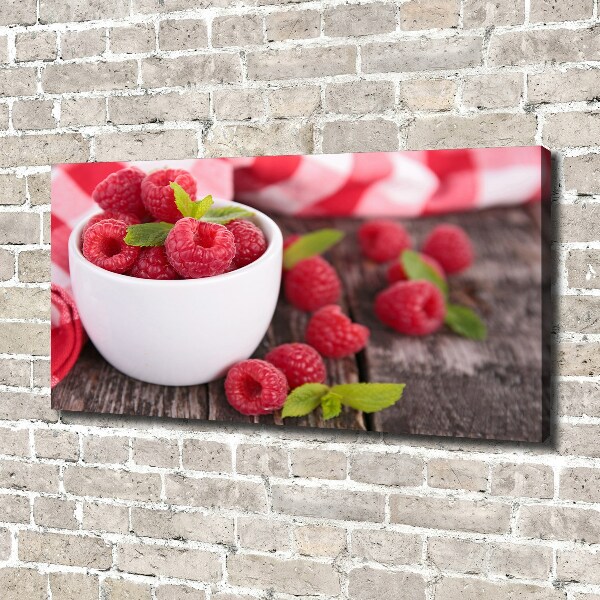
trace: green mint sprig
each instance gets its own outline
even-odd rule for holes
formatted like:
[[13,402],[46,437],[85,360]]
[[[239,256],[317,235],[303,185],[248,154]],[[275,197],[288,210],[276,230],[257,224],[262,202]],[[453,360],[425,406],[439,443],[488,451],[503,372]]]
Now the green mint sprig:
[[213,223],[225,225],[231,221],[237,219],[246,219],[254,215],[254,213],[243,208],[234,206],[210,208],[203,215],[202,220]]
[[445,324],[456,333],[465,337],[478,341],[484,341],[487,337],[487,328],[485,324],[477,314],[471,309],[467,307],[455,304],[447,304],[447,310],[445,320]]
[[[242,219],[251,217],[254,213],[243,208],[234,206],[220,207],[213,207],[214,203],[211,194],[198,201],[193,201],[185,190],[175,182],[170,182],[170,186],[174,192],[176,206],[183,217],[189,217],[213,223],[224,225],[235,219]],[[129,226],[124,240],[127,245],[134,246],[147,247],[164,245],[167,235],[175,224],[164,222],[157,223],[147,223]]]
[[174,191],[175,203],[180,213],[185,217],[189,217],[197,219],[201,219],[214,203],[211,194],[198,201],[193,201],[188,194],[180,185],[175,182],[171,182],[169,187]]
[[173,228],[173,223],[161,222],[156,223],[148,223],[129,226],[127,229],[127,233],[124,239],[125,243],[131,246],[150,247],[163,245],[169,232]]
[[327,229],[327,228],[303,235],[297,240],[285,249],[283,256],[283,263],[284,269],[288,270],[292,268],[301,261],[324,253],[340,241],[344,236],[344,232],[334,229]]
[[400,261],[408,279],[413,280],[425,280],[430,282],[440,289],[446,299],[448,294],[448,286],[446,280],[430,265],[425,262],[418,253],[412,250],[404,250],[401,255]]
[[406,384],[382,383],[365,383],[341,384],[330,387],[324,384],[308,383],[293,390],[288,396],[282,410],[282,418],[305,416],[321,406],[323,419],[327,420],[339,416],[344,405],[366,413],[378,412],[395,404],[402,396]]
[[446,302],[446,309],[445,324],[454,332],[464,337],[478,341],[484,341],[487,337],[487,327],[480,317],[470,308],[448,302],[448,284],[431,266],[424,262],[419,254],[411,250],[406,250],[401,254],[400,261],[409,280],[426,280],[435,285],[442,293]]

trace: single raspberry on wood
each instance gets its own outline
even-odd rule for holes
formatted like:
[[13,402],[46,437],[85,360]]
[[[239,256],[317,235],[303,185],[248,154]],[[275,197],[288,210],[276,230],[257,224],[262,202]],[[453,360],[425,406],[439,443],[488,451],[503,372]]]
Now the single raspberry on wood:
[[332,358],[339,358],[355,354],[364,348],[369,338],[369,329],[362,325],[354,323],[344,314],[338,305],[328,305],[315,312],[308,324],[305,337],[308,344],[312,345],[321,355]]
[[287,397],[288,383],[284,374],[274,366],[266,361],[255,359],[249,359],[236,364],[229,371],[225,380],[225,391],[227,399],[231,406],[241,413],[247,415],[262,415],[271,413],[283,406]]
[[446,307],[444,297],[438,288],[430,282],[422,280],[399,281],[377,295],[375,303],[375,312],[378,318],[385,324],[399,332],[407,335],[420,336],[432,333],[440,328],[444,322]]
[[468,236],[464,230],[457,226],[449,224],[442,224],[433,229],[423,244],[422,252],[438,261],[446,273],[451,274],[458,273],[471,266],[474,256],[472,245]]
[[232,264],[233,269],[237,269],[247,265],[253,262],[263,255],[267,247],[267,242],[261,229],[249,220],[242,219],[232,221],[225,226],[234,235],[236,252]]
[[120,220],[128,225],[140,224],[140,220],[137,216],[131,213],[121,213],[116,211],[108,210],[92,216],[82,230],[82,239],[84,238],[88,229],[95,224],[103,220],[110,219]]
[[376,262],[381,263],[390,261],[399,257],[402,251],[411,247],[411,241],[410,237],[404,228],[399,224],[389,220],[379,219],[364,223],[358,230],[358,236],[359,244],[363,254],[368,258]]
[[96,186],[92,194],[92,198],[102,209],[123,213],[128,213],[133,214],[139,218],[143,218],[146,212],[142,200],[141,183],[146,176],[144,172],[135,167],[127,167],[111,174]]
[[128,274],[133,277],[158,280],[171,280],[180,279],[179,275],[168,261],[164,247],[160,246],[154,247],[145,247],[141,248],[139,255]]
[[190,173],[184,170],[178,169],[162,169],[147,175],[142,182],[141,187],[142,200],[146,209],[156,220],[174,223],[182,217],[175,203],[174,191],[170,186],[171,181],[179,184],[188,194],[194,200],[196,193],[196,182]]
[[[403,266],[400,260],[396,260],[389,265],[386,273],[388,282],[391,284],[400,281],[404,281],[408,279]],[[445,279],[445,274],[440,264],[433,258],[421,253],[420,257],[424,263],[432,267],[441,278]]]
[[113,219],[107,219],[94,224],[87,232],[83,241],[82,251],[85,258],[97,266],[116,273],[125,273],[133,266],[140,252],[139,247],[127,245],[124,241],[128,225],[124,222]]
[[286,273],[284,280],[284,290],[287,300],[296,307],[303,311],[312,312],[326,305],[337,302],[341,293],[341,282],[334,268],[324,259],[320,256],[315,256],[301,261]]
[[235,255],[235,239],[233,234],[225,227],[221,225],[197,220],[189,217],[180,219],[173,227],[168,234],[164,245],[168,261],[183,278],[200,278],[214,276],[226,272],[229,268]]
[[306,344],[300,343],[287,343],[276,347],[265,356],[265,360],[281,370],[286,376],[290,389],[293,389],[307,383],[324,383],[326,376],[326,370],[324,362],[322,358],[314,348]]

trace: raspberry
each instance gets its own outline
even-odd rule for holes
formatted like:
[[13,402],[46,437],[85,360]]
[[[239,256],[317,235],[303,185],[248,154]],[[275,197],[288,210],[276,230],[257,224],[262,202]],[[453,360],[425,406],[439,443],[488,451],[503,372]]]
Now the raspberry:
[[141,185],[142,181],[145,177],[145,173],[136,167],[127,167],[111,174],[105,179],[97,185],[92,194],[92,198],[102,209],[124,213],[130,213],[135,215],[140,218],[144,217],[145,211],[141,195]]
[[[400,260],[396,260],[389,265],[387,271],[387,279],[390,284],[400,281],[407,280],[406,274]],[[444,271],[436,260],[426,255],[422,254],[419,256],[423,261],[434,269],[440,277],[445,278]]]
[[383,263],[398,258],[403,249],[411,248],[411,239],[406,231],[400,224],[387,220],[374,220],[365,223],[358,229],[358,236],[359,244],[364,255],[368,258],[376,262]]
[[235,241],[236,253],[232,263],[234,269],[240,268],[253,262],[263,255],[267,247],[267,243],[263,232],[253,223],[247,220],[233,220],[225,226],[233,234]]
[[334,303],[339,299],[341,291],[341,283],[334,268],[324,259],[318,255],[301,261],[288,271],[284,280],[284,289],[287,300],[297,308],[309,312],[314,311],[328,304]]
[[328,305],[317,311],[312,317],[308,324],[305,337],[307,342],[325,357],[338,358],[354,354],[364,348],[369,338],[369,329],[362,325],[354,323],[342,312],[340,307],[336,305]]
[[127,231],[127,223],[113,219],[107,219],[97,223],[88,230],[83,241],[83,253],[85,258],[97,266],[116,273],[124,273],[130,269],[136,260],[140,251],[139,247],[129,246],[123,241]]
[[225,390],[227,399],[231,406],[241,413],[247,415],[259,415],[271,413],[284,405],[287,396],[288,386],[285,375],[273,365],[265,361],[256,359],[249,359],[236,364],[229,370],[225,382]]
[[444,298],[438,288],[428,281],[420,280],[412,281],[399,281],[377,295],[375,303],[375,312],[377,316],[383,323],[404,334],[418,336],[430,334],[440,328],[444,321],[446,310]]
[[123,222],[129,225],[140,224],[140,219],[136,215],[129,213],[122,213],[110,210],[92,216],[82,230],[82,239],[84,238],[87,231],[95,224],[103,220],[110,219],[115,219]]
[[170,188],[170,182],[178,183],[189,195],[194,200],[196,192],[196,183],[191,174],[184,170],[176,169],[162,169],[146,176],[141,185],[141,192],[143,204],[148,212],[157,220],[174,223],[182,217],[175,203],[174,191]]
[[158,280],[171,280],[180,279],[179,275],[168,261],[164,247],[159,246],[155,247],[147,247],[141,248],[139,255],[128,274],[133,277]]
[[278,346],[272,350],[265,356],[265,360],[272,364],[283,372],[287,379],[290,389],[293,389],[307,383],[324,383],[326,376],[326,371],[324,363],[321,357],[317,351],[309,345],[300,343],[289,343]]
[[423,244],[422,252],[437,260],[447,274],[451,274],[461,272],[470,266],[473,261],[473,250],[470,240],[464,230],[457,226],[446,224],[437,226],[433,229]]
[[201,278],[217,275],[227,271],[235,255],[235,239],[232,233],[223,225],[200,221],[190,217],[180,219],[170,231],[165,241],[165,249],[168,260],[173,267],[183,278]]

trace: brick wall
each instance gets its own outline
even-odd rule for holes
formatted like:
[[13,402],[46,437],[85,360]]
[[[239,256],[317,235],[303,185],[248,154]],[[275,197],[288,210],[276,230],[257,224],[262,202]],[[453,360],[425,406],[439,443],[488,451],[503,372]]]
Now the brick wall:
[[[253,0],[3,0],[0,10],[0,591],[3,600],[285,600],[298,597],[425,600],[600,600],[600,25],[597,0],[399,0],[366,2]],[[543,143],[557,151],[555,192],[558,322],[556,425],[552,440],[544,447],[309,431],[287,431],[52,412],[49,407],[49,165],[56,162],[400,149]]]

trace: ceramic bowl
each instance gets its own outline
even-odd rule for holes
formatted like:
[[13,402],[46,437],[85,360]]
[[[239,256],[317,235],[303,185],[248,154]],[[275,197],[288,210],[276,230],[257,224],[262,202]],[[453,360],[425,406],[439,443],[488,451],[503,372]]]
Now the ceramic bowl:
[[141,279],[113,273],[100,268],[85,259],[80,248],[81,232],[89,217],[78,224],[71,233],[68,246],[72,291],[84,328],[101,355],[118,370],[131,377],[154,384],[181,386],[207,383],[224,375],[230,366],[251,356],[263,338],[273,317],[280,289],[283,239],[280,229],[270,217],[252,208],[239,205],[252,211],[255,215],[252,219],[263,231],[268,243],[267,251],[254,262],[236,271],[203,279],[164,281]]

